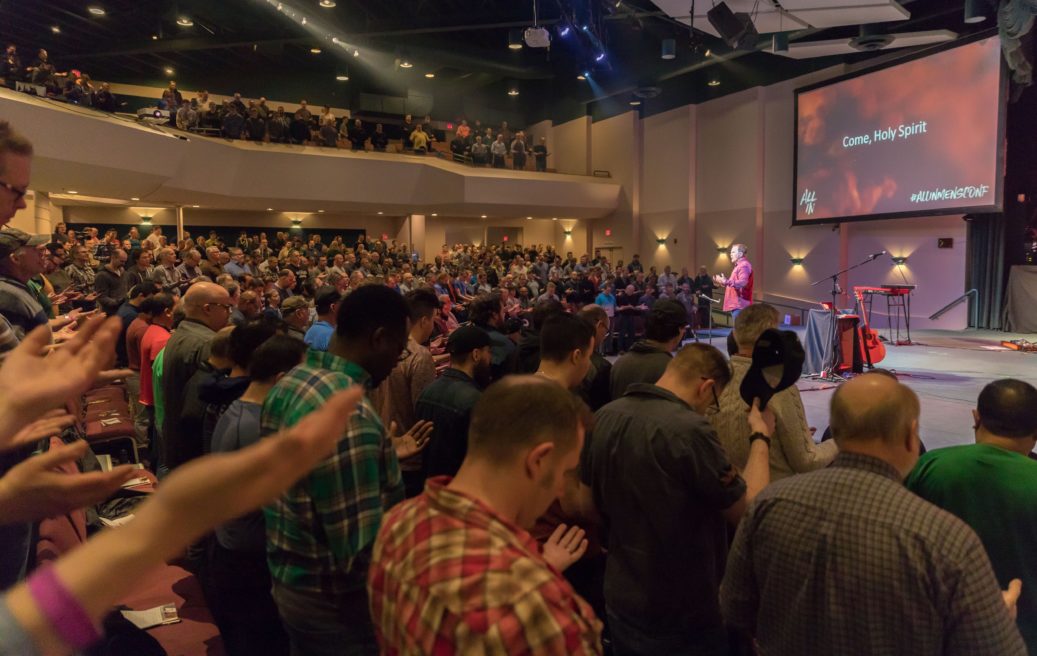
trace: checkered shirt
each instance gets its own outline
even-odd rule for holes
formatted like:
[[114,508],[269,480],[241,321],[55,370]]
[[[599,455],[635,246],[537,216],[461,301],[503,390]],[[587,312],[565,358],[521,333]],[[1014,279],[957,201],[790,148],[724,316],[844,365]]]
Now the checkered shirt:
[[429,479],[424,494],[399,505],[388,514],[374,548],[368,583],[372,616],[383,654],[511,654],[540,655],[601,654],[600,624],[589,605],[577,595],[568,582],[545,561],[533,537],[476,500],[446,487],[449,477]]
[[828,469],[791,477],[772,485],[759,494],[740,524],[729,558],[721,593],[721,607],[728,624],[754,631],[762,653],[770,655],[832,654],[849,655],[917,656],[922,654],[1024,656],[1027,650],[1006,608],[986,553],[977,535],[962,521],[907,491],[897,470],[879,459],[842,452]]
[[[403,486],[396,454],[377,413],[366,396],[350,421],[335,453],[264,509],[268,547],[268,561],[273,580],[299,591],[328,595],[340,595],[358,590],[364,584],[369,553],[386,510],[403,499]],[[332,395],[354,384],[365,384],[370,378],[360,366],[329,353],[309,350],[303,363],[287,373],[271,390],[264,403],[261,419],[262,434],[267,435],[297,423],[307,414],[323,405]]]

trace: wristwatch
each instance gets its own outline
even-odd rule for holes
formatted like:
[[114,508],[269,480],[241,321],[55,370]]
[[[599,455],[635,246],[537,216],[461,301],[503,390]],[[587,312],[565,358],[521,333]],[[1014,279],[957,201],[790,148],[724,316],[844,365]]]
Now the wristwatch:
[[763,440],[767,444],[768,448],[771,446],[771,438],[759,432],[753,432],[749,437],[750,447],[754,441],[759,440]]

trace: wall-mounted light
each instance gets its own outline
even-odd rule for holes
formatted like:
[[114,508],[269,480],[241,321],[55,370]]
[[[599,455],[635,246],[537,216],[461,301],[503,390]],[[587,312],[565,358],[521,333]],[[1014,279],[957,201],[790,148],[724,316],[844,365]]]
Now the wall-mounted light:
[[665,245],[667,241],[668,240],[664,237],[658,237],[660,238],[656,238],[656,243],[660,245]]
[[142,215],[141,218],[141,225],[144,226],[150,226],[152,223],[152,217],[149,215]]
[[718,245],[717,248],[717,252],[720,254],[726,254],[729,252],[730,246]]
[[294,217],[290,219],[292,224],[291,229],[301,229],[302,225],[302,218]]
[[795,266],[801,266],[804,260],[804,258],[800,257],[791,257],[790,260],[791,264]]
[[564,228],[563,233],[566,237],[571,237],[573,233],[573,229],[565,229]]
[[908,258],[906,257],[892,257],[892,261],[897,265],[902,265],[906,263]]

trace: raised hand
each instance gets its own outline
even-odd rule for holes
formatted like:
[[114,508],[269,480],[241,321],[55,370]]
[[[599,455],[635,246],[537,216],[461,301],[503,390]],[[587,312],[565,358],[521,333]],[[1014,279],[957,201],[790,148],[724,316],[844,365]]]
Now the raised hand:
[[399,461],[415,456],[427,447],[433,428],[432,421],[420,420],[413,425],[410,430],[401,435],[396,436],[397,426],[395,421],[391,422],[389,429],[389,434]]
[[588,548],[588,541],[585,537],[585,531],[577,526],[568,527],[564,524],[559,524],[544,544],[542,552],[544,557],[557,571],[562,572],[582,557]]
[[35,443],[42,439],[58,435],[67,427],[74,423],[74,417],[61,409],[55,409],[46,413],[39,419],[27,425],[15,434],[12,439],[9,448],[14,448]]
[[70,473],[55,471],[57,467],[75,462],[87,452],[86,441],[78,441],[71,444],[57,446],[42,454],[33,456],[14,467],[0,479],[0,523],[31,522],[62,514],[101,502],[112,496],[122,484],[133,477],[138,470],[130,465],[119,466],[108,472]]

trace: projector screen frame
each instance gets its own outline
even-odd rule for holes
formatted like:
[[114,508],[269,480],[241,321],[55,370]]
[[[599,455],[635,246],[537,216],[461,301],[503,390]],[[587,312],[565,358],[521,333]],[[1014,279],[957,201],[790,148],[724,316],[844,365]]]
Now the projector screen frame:
[[792,227],[841,223],[962,214],[985,214],[1002,212],[1004,207],[1004,180],[1006,149],[1006,120],[1009,77],[1003,51],[999,48],[999,68],[996,164],[997,173],[994,184],[994,201],[991,205],[958,207],[871,214],[845,217],[830,217],[815,219],[797,219],[798,199],[799,101],[800,94],[836,84],[851,79],[893,67],[990,38],[999,38],[996,29],[982,31],[951,42],[940,44],[858,70],[794,89],[793,126]]

